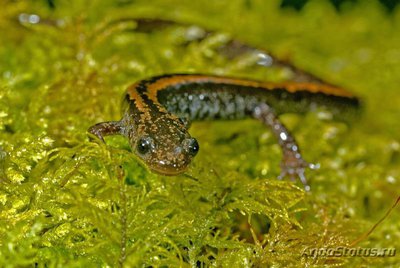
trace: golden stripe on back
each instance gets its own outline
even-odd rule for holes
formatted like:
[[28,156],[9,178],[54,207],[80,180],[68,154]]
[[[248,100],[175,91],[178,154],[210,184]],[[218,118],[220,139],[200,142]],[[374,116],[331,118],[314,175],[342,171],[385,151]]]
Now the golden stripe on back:
[[291,93],[302,91],[313,93],[320,93],[328,95],[332,95],[342,97],[352,98],[355,96],[347,91],[341,88],[333,86],[307,82],[296,82],[274,83],[264,82],[252,80],[241,79],[224,77],[203,75],[177,75],[161,78],[148,85],[147,94],[152,101],[157,102],[157,92],[158,92],[168,87],[180,84],[199,83],[208,83],[227,84],[260,88],[267,90],[283,89]]

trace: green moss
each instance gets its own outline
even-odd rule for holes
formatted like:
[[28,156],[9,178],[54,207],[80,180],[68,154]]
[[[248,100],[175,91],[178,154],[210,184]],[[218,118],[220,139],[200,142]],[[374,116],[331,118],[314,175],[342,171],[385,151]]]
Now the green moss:
[[[50,8],[45,1],[6,1],[0,13],[0,152],[0,266],[78,267],[87,266],[221,267],[322,265],[396,265],[400,258],[310,258],[303,254],[304,248],[344,246],[355,240],[381,218],[397,198],[400,184],[400,100],[398,91],[400,67],[399,11],[388,17],[375,1],[364,1],[339,14],[326,1],[310,1],[300,13],[279,9],[279,1],[152,1],[83,1],[55,1],[55,9]],[[229,35],[270,50],[283,57],[289,57],[298,65],[328,80],[345,86],[362,96],[365,108],[361,120],[350,125],[320,119],[319,114],[285,115],[281,118],[295,135],[307,160],[321,163],[321,169],[307,172],[313,191],[305,194],[299,183],[275,180],[279,172],[280,150],[269,130],[253,120],[234,122],[205,122],[193,124],[191,131],[200,141],[201,151],[185,176],[167,177],[151,174],[137,162],[122,137],[107,137],[107,145],[88,141],[86,129],[96,122],[119,119],[121,96],[126,86],[143,77],[170,72],[202,72],[234,75],[279,81],[282,70],[269,71],[261,68],[251,68],[249,57],[229,62],[214,51]],[[182,48],[182,28],[177,27],[151,34],[134,33],[131,21],[107,27],[116,19],[139,16],[165,18],[201,25],[221,33]],[[393,213],[370,235],[356,247],[399,248],[400,235],[399,214]],[[43,23],[35,25],[20,24],[17,19],[20,13],[39,14]]]

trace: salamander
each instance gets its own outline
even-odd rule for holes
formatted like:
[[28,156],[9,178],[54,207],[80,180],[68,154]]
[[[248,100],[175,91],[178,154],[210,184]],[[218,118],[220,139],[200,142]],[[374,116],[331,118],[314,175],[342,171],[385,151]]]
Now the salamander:
[[305,169],[314,166],[303,159],[298,145],[288,130],[279,120],[278,116],[283,113],[293,112],[302,113],[313,110],[317,107],[324,107],[330,111],[334,119],[346,119],[346,112],[353,111],[359,106],[359,99],[349,92],[339,87],[315,82],[289,82],[277,83],[201,74],[170,74],[150,78],[139,81],[128,87],[123,99],[123,115],[121,120],[98,123],[90,127],[88,131],[104,141],[104,136],[117,134],[125,136],[129,141],[133,151],[141,162],[153,172],[166,175],[177,175],[184,172],[199,150],[199,145],[197,141],[188,131],[191,122],[196,120],[241,119],[248,117],[255,118],[270,128],[278,140],[283,153],[281,168],[281,177],[288,176],[292,178],[298,176],[307,189],[309,189],[304,173]]

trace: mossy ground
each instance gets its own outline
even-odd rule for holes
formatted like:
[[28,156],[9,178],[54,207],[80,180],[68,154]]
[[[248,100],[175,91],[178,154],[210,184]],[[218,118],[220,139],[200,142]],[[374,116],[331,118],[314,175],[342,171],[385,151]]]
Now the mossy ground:
[[[279,10],[279,1],[151,1],[83,1],[56,1],[54,10],[44,1],[4,1],[0,14],[0,184],[0,266],[27,266],[52,267],[111,266],[230,267],[362,265],[381,267],[400,264],[400,257],[374,258],[312,258],[302,255],[304,248],[346,246],[372,227],[392,205],[400,193],[400,75],[400,10],[389,15],[374,1],[361,1],[352,8],[338,13],[325,1],[310,1],[300,13],[289,10]],[[102,30],[109,22],[128,17],[166,18],[196,24],[235,36],[244,41],[270,50],[325,79],[347,87],[363,97],[364,109],[362,118],[349,126],[319,118],[318,114],[284,115],[282,119],[294,133],[308,161],[321,163],[321,169],[307,172],[312,188],[312,193],[305,193],[299,183],[275,180],[279,172],[280,150],[269,130],[256,121],[194,123],[191,132],[201,143],[201,151],[185,176],[167,177],[151,174],[137,163],[124,139],[119,137],[107,138],[107,145],[88,141],[86,129],[94,123],[119,118],[121,96],[126,86],[144,76],[174,72],[201,72],[274,79],[265,69],[248,67],[245,58],[231,62],[217,55],[215,49],[227,36],[219,34],[183,47],[180,27],[153,34],[134,33],[125,23]],[[400,208],[396,208],[369,237],[354,246],[400,249]],[[17,19],[20,13],[39,14],[43,23],[36,25],[20,24]],[[60,27],[53,26],[58,19],[64,21]]]

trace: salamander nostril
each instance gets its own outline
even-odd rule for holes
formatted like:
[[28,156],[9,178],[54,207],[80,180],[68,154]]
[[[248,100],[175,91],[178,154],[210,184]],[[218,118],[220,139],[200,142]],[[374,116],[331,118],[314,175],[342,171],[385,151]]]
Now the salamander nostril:
[[181,154],[183,150],[181,146],[177,146],[174,150],[175,155],[177,155]]

